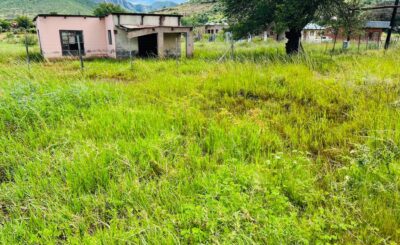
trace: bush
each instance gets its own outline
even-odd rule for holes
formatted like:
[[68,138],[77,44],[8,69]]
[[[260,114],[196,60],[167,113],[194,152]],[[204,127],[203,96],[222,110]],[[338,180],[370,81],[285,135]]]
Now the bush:
[[38,42],[37,37],[34,35],[25,35],[27,36],[22,36],[21,39],[20,38],[22,44],[25,45],[27,44],[29,46],[33,46],[37,44]]

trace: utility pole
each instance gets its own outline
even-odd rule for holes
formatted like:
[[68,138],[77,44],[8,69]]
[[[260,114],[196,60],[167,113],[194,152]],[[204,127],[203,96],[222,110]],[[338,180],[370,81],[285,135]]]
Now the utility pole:
[[396,18],[397,12],[399,5],[400,0],[396,0],[395,5],[394,9],[393,7],[393,12],[390,24],[390,29],[388,31],[387,38],[385,44],[385,50],[387,50],[388,49],[390,45],[391,37],[393,31],[396,26]]

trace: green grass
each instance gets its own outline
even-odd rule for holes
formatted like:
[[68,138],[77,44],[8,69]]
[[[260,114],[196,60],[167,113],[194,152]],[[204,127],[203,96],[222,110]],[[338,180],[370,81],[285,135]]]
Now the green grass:
[[218,58],[230,48],[225,44],[198,43],[196,47],[196,58],[176,60],[135,60],[132,71],[128,61],[96,60],[86,62],[85,72],[80,72],[78,61],[41,62],[33,63],[29,72],[24,61],[24,47],[13,44],[0,44],[0,243],[53,244],[57,243],[86,244],[141,243],[145,244],[196,243],[246,244],[257,243],[282,244],[348,243],[383,244],[400,242],[400,88],[399,49],[393,49],[385,54],[381,51],[351,51],[331,56],[322,45],[306,45],[307,55],[289,58],[283,55],[283,44],[241,44],[236,47],[235,61]]

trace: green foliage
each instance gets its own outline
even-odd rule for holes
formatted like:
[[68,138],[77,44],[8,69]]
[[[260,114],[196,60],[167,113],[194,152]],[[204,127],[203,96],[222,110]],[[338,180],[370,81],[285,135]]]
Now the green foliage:
[[206,24],[208,21],[209,23],[209,18],[208,14],[202,13],[204,14],[195,15],[188,17],[184,17],[182,20],[182,25],[187,26],[198,26]]
[[6,20],[0,19],[0,26],[2,30],[2,31],[6,31],[10,29],[11,25],[11,24],[10,22]]
[[[129,61],[97,60],[87,61],[84,73],[79,70],[79,61],[74,60],[32,63],[29,72],[26,67],[23,45],[0,44],[0,243],[5,244],[102,244],[124,243],[175,244],[363,244],[395,243],[400,241],[400,123],[399,48],[384,53],[379,51],[347,52],[332,56],[324,51],[325,45],[304,45],[308,55],[286,57],[282,44],[270,42],[243,43],[236,46],[236,60],[218,60],[230,46],[222,42],[196,44],[195,59],[169,60],[135,60],[132,71]],[[37,55],[38,46],[30,49]]]
[[288,40],[286,47],[286,51],[288,54],[297,53],[299,50],[299,43],[301,36],[301,32],[308,23],[315,19],[317,11],[325,7],[329,7],[335,0],[284,0],[274,1],[270,0],[266,1],[252,0],[221,0],[225,5],[225,13],[230,20],[235,36],[240,38],[245,37],[249,34],[260,33],[266,30],[273,25],[278,33],[286,32],[286,36]]
[[24,45],[33,46],[38,44],[38,40],[36,35],[28,34],[26,35],[21,37],[21,43]]
[[127,11],[119,5],[118,5],[111,3],[101,3],[94,9],[93,14],[96,16],[105,16],[111,13],[122,13]]
[[28,29],[34,27],[32,20],[29,17],[25,16],[18,16],[15,20],[15,21],[17,25],[17,27],[24,29]]

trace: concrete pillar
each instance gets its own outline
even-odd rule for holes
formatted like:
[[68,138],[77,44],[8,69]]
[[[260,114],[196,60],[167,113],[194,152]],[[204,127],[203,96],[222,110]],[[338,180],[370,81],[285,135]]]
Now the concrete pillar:
[[164,33],[160,31],[160,32],[157,33],[157,40],[158,56],[160,58],[164,58],[165,55],[164,50]]
[[191,58],[189,57],[193,57],[194,46],[193,33],[189,31],[188,33],[187,31],[185,35],[186,39],[186,57]]

